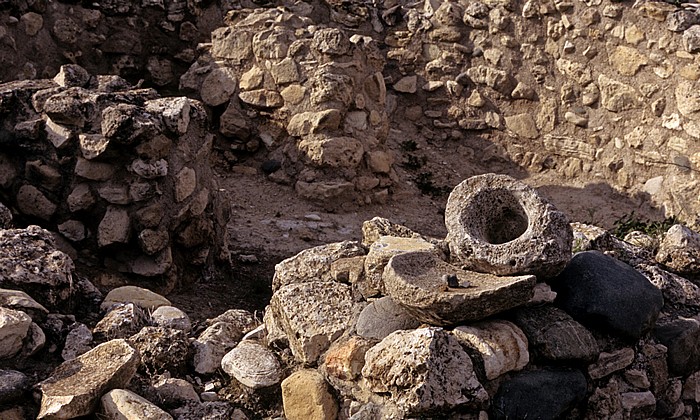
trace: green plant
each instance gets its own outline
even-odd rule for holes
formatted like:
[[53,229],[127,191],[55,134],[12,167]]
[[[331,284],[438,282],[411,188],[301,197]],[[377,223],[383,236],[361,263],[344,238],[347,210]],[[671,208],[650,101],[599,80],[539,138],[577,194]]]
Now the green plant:
[[614,222],[612,233],[616,237],[622,239],[630,232],[635,231],[639,231],[651,236],[657,236],[662,234],[667,231],[670,227],[681,222],[674,216],[668,217],[661,221],[651,221],[647,219],[642,219],[633,212],[624,215]]

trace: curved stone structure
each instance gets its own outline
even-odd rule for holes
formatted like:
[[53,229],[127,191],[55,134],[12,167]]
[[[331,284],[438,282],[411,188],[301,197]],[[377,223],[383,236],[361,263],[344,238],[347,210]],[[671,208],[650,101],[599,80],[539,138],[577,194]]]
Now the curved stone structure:
[[458,185],[449,196],[445,213],[445,221],[448,232],[447,239],[453,260],[462,264],[466,269],[500,275],[531,274],[547,278],[558,274],[571,258],[572,231],[568,218],[543,198],[532,188],[506,175],[486,174],[469,178]]

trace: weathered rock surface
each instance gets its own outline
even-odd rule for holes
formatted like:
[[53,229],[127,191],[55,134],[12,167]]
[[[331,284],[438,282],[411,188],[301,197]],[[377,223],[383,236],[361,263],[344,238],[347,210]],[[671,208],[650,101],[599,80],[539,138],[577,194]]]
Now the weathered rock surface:
[[447,240],[453,258],[467,269],[500,275],[523,274],[532,274],[546,278],[558,274],[571,258],[572,231],[567,217],[544,199],[532,188],[506,175],[487,174],[470,178],[457,185],[450,195],[445,212],[445,221],[448,232]]
[[668,349],[668,366],[670,371],[676,375],[687,375],[700,369],[700,322],[695,318],[688,318],[680,317],[677,319],[661,323],[655,327],[654,336]]
[[18,354],[23,347],[24,341],[28,336],[32,320],[26,313],[6,308],[0,307],[0,360],[10,358]]
[[267,387],[274,385],[280,382],[282,378],[282,369],[279,362],[274,354],[266,347],[248,340],[244,340],[238,344],[235,348],[227,353],[221,360],[221,368],[229,375],[233,377],[245,386],[255,389]]
[[364,308],[357,319],[356,330],[359,335],[365,338],[381,340],[391,333],[398,330],[407,330],[414,329],[420,326],[421,322],[412,316],[405,308],[397,304],[390,296],[384,296],[372,302]]
[[41,393],[41,410],[37,418],[71,418],[87,415],[93,412],[101,396],[108,390],[125,387],[129,382],[135,373],[140,362],[139,353],[124,340],[118,339],[102,344],[73,360],[65,362],[58,367],[47,379],[37,385]]
[[193,341],[192,345],[194,352],[194,356],[193,360],[195,371],[201,374],[205,374],[212,373],[221,367],[221,359],[233,348],[234,348],[243,335],[243,332],[239,328],[229,322],[215,322],[204,330],[197,339]]
[[101,413],[107,419],[113,420],[130,419],[172,420],[173,417],[157,406],[144,398],[130,391],[123,389],[113,389],[105,394],[101,399]]
[[162,296],[147,289],[136,286],[123,286],[111,290],[107,295],[101,305],[101,310],[107,310],[113,305],[119,303],[132,303],[145,310],[153,310],[163,306],[171,306],[170,302]]
[[470,359],[455,338],[441,328],[423,328],[410,331],[397,331],[389,335],[378,344],[367,351],[362,374],[369,389],[376,393],[387,393],[393,402],[408,415],[419,415],[425,412],[445,411],[467,404],[478,404],[488,400],[488,395],[476,377]]
[[191,330],[191,322],[187,314],[175,307],[171,306],[160,306],[151,313],[151,322],[157,326],[182,330],[187,333]]
[[[425,252],[412,252],[397,255],[391,258],[385,269],[383,277],[387,291],[394,301],[406,308],[416,319],[436,325],[447,325],[479,320],[524,304],[532,297],[536,280],[534,276],[502,277],[481,273],[465,271],[446,263],[433,254]],[[457,276],[455,284],[451,286],[446,279],[450,276]]]
[[13,370],[0,370],[0,404],[12,403],[21,397],[30,387],[30,380],[26,375],[21,372]]
[[309,365],[314,364],[322,353],[347,329],[351,327],[353,304],[349,286],[337,283],[313,281],[311,282],[292,284],[282,287],[273,294],[269,308],[276,323],[288,337],[291,351],[297,361]]
[[687,275],[700,274],[700,234],[697,233],[682,225],[674,225],[664,235],[655,258],[657,262],[664,265],[674,272]]
[[187,363],[189,356],[189,342],[187,336],[182,330],[163,327],[152,327],[146,326],[128,339],[129,343],[137,350],[141,357],[141,362],[147,371],[152,372],[157,372],[170,371],[177,372]]
[[646,331],[653,327],[663,303],[661,291],[651,284],[645,277],[628,265],[596,251],[587,251],[576,254],[563,272],[550,283],[557,294],[555,304],[563,309],[575,319],[583,324],[595,329],[599,328],[615,332],[634,339],[638,338]]
[[328,386],[321,374],[312,370],[300,370],[287,377],[282,383],[282,395],[285,417],[290,420],[320,420],[333,419],[337,418],[338,410],[337,402],[329,391]]

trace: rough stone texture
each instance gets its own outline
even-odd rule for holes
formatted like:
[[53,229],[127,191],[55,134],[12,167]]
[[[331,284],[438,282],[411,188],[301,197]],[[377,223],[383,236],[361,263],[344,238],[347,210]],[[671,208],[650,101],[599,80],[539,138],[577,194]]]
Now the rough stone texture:
[[596,251],[587,251],[576,254],[563,272],[549,284],[557,293],[555,304],[563,309],[575,319],[590,328],[610,330],[630,338],[638,338],[653,326],[663,304],[662,292],[651,284],[645,277],[628,265]]
[[485,321],[468,326],[458,326],[451,332],[459,342],[464,346],[476,365],[481,363],[484,374],[487,380],[492,380],[508,372],[522,370],[529,362],[528,341],[526,336],[517,326],[507,321]]
[[31,296],[50,309],[66,302],[71,297],[71,290],[73,262],[67,255],[57,250],[51,233],[36,226],[30,226],[25,229],[0,230],[0,283],[0,287],[9,287],[27,292]]
[[[442,261],[432,253],[422,252],[412,252],[397,255],[391,258],[385,269],[383,278],[388,294],[393,300],[407,309],[416,319],[436,325],[447,325],[479,320],[527,303],[532,296],[536,280],[534,276],[502,277],[481,273],[465,271]],[[457,287],[449,287],[446,276],[457,276]]]
[[148,372],[161,372],[168,371],[177,372],[186,364],[189,358],[189,342],[186,334],[183,330],[161,327],[147,327],[142,328],[138,333],[128,338],[130,344],[138,351],[141,356],[141,363]]
[[362,245],[368,248],[382,236],[388,236],[404,238],[419,238],[421,235],[404,226],[392,222],[385,218],[379,217],[375,217],[370,220],[362,222]]
[[661,242],[655,258],[657,262],[664,265],[674,272],[685,275],[692,274],[700,274],[700,234],[697,233],[682,225],[674,225],[665,233]]
[[70,418],[92,414],[100,398],[107,390],[125,387],[135,373],[140,361],[138,352],[124,340],[118,339],[102,344],[73,360],[65,362],[52,372],[51,376],[37,385],[38,389],[42,395],[40,412],[37,418]]
[[192,344],[194,351],[193,363],[196,372],[203,374],[212,373],[221,367],[221,361],[225,354],[234,348],[243,335],[243,333],[240,328],[228,322],[223,322],[219,321],[213,323],[203,331],[200,335]]
[[439,328],[423,328],[409,331],[397,331],[389,335],[378,344],[367,351],[362,374],[369,389],[376,393],[389,393],[392,402],[408,415],[419,415],[425,412],[445,411],[467,404],[478,404],[488,400],[488,395],[476,377],[470,359],[453,336]]
[[567,217],[558,211],[532,188],[506,175],[487,174],[470,178],[457,185],[450,195],[445,212],[445,221],[448,232],[447,239],[452,257],[467,269],[500,275],[523,274],[532,274],[546,278],[559,274],[571,257],[572,231]]
[[22,350],[25,340],[28,335],[32,320],[28,315],[21,311],[0,307],[0,360],[10,358],[16,355]]
[[329,392],[327,384],[323,378],[318,372],[311,370],[300,370],[287,377],[282,383],[282,397],[285,417],[289,420],[332,420],[337,418],[338,412],[338,405],[331,393]]
[[596,363],[589,365],[588,370],[589,376],[594,380],[599,379],[626,368],[634,362],[635,355],[634,350],[630,348],[622,348],[611,353],[601,352]]
[[403,307],[399,305],[389,296],[384,296],[372,302],[363,309],[358,317],[356,327],[357,334],[365,338],[381,340],[391,333],[398,330],[407,330],[416,328],[422,323],[415,318]]
[[153,383],[153,388],[157,400],[165,406],[179,406],[192,403],[199,403],[200,401],[199,397],[192,384],[183,379],[164,376]]
[[[537,370],[517,374],[501,384],[492,402],[492,414],[494,419],[529,418],[543,418],[551,419],[558,418],[585,396],[587,387],[586,378],[581,372],[574,370]],[[532,398],[535,394],[539,398]]]
[[589,362],[595,359],[599,352],[598,344],[590,332],[565,312],[560,309],[548,305],[521,309],[515,313],[515,322],[523,331],[528,338],[533,354],[542,359],[556,361],[577,360]]
[[106,393],[101,399],[101,407],[100,414],[104,415],[107,420],[136,419],[172,420],[174,418],[154,404],[142,397],[130,391],[123,389],[115,389]]
[[[322,353],[347,329],[351,326],[353,305],[349,287],[343,284],[315,281],[303,283],[291,284],[279,289],[273,294],[269,308],[277,324],[284,332],[289,340],[290,348],[296,360],[308,365],[314,364]],[[318,324],[319,319],[324,321]]]
[[392,257],[402,253],[418,251],[430,251],[438,255],[439,251],[433,244],[421,238],[405,238],[389,236],[382,236],[371,245],[364,261],[364,275],[361,281],[354,284],[365,298],[375,296],[379,294],[386,294],[385,286],[382,280],[382,275],[385,267]]
[[132,303],[146,310],[153,310],[162,306],[169,306],[172,304],[167,299],[160,295],[147,289],[136,286],[123,286],[111,290],[107,295],[101,305],[101,310],[107,310],[113,305],[119,303]]
[[653,414],[656,409],[656,399],[651,391],[646,391],[644,392],[629,392],[621,394],[621,402],[622,406],[629,418],[645,418]]
[[46,308],[37,302],[30,296],[24,292],[18,290],[0,289],[0,307],[22,311],[31,317],[33,321],[37,322],[43,320],[49,312]]
[[235,348],[227,353],[221,361],[221,368],[229,375],[233,377],[245,386],[256,389],[272,386],[280,382],[282,378],[282,369],[279,362],[273,352],[263,345],[251,341],[245,340],[238,344]]
[[179,408],[172,410],[172,413],[176,419],[191,419],[214,420],[226,420],[230,419],[235,420],[247,420],[247,417],[239,409],[235,409],[232,405],[226,402],[206,402],[202,403],[196,404],[191,403]]
[[341,380],[353,380],[359,376],[365,363],[365,355],[375,342],[358,336],[352,336],[346,339],[340,339],[332,344],[325,356],[325,360],[323,366],[327,374]]
[[331,264],[339,259],[365,255],[365,252],[358,243],[351,241],[342,242],[324,245],[304,250],[294,256],[284,260],[275,266],[275,273],[273,279],[273,292],[279,289],[283,286],[298,283],[313,281],[334,281],[331,271]]
[[668,366],[670,371],[676,375],[688,375],[700,369],[700,321],[695,318],[678,317],[677,319],[659,323],[654,330],[655,337],[667,348]]
[[64,346],[61,355],[64,361],[72,360],[92,349],[93,337],[92,333],[86,325],[81,323],[74,324],[66,337]]
[[30,387],[30,378],[21,372],[13,370],[4,370],[0,369],[0,404],[12,403],[21,397]]
[[152,311],[150,318],[152,323],[157,326],[182,330],[187,333],[191,330],[191,322],[187,314],[178,308],[171,306],[161,306]]
[[98,339],[103,339],[126,338],[140,331],[142,327],[146,325],[147,320],[147,316],[143,310],[138,306],[132,303],[124,303],[111,306],[112,309],[98,322],[93,329],[94,336]]

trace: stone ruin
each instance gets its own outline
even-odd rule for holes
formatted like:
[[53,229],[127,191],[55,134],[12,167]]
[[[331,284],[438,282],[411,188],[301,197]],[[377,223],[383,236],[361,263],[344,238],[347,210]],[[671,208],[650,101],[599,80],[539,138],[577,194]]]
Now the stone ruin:
[[[277,264],[273,280],[274,293],[262,321],[246,311],[232,309],[198,326],[162,296],[132,285],[113,289],[105,298],[86,279],[73,279],[71,258],[55,249],[51,233],[39,228],[11,229],[9,211],[0,207],[2,267],[16,267],[0,271],[0,415],[3,419],[40,418],[72,418],[97,413],[104,418],[211,419],[285,418],[289,420],[423,418],[478,419],[535,418],[665,418],[694,419],[700,408],[700,320],[697,315],[700,308],[700,234],[675,224],[660,240],[634,231],[623,241],[594,226],[571,222],[532,188],[504,175],[488,174],[464,180],[450,195],[446,214],[447,238],[429,238],[380,217],[364,222],[362,240],[338,242],[308,249]],[[64,359],[58,368],[31,369],[36,356]],[[82,301],[80,320],[62,310],[70,299]],[[35,390],[35,404],[27,398],[29,388]],[[524,242],[530,243],[530,252],[523,252]]]
[[24,223],[40,224],[60,234],[57,239],[68,244],[61,249],[71,249],[85,263],[128,275],[147,284],[167,290],[172,289],[189,272],[196,272],[215,259],[227,219],[227,208],[217,201],[218,189],[213,178],[209,161],[214,137],[208,133],[208,118],[202,103],[183,97],[162,98],[152,89],[134,88],[119,76],[92,76],[79,65],[65,65],[53,79],[0,84],[0,146],[0,197]]

